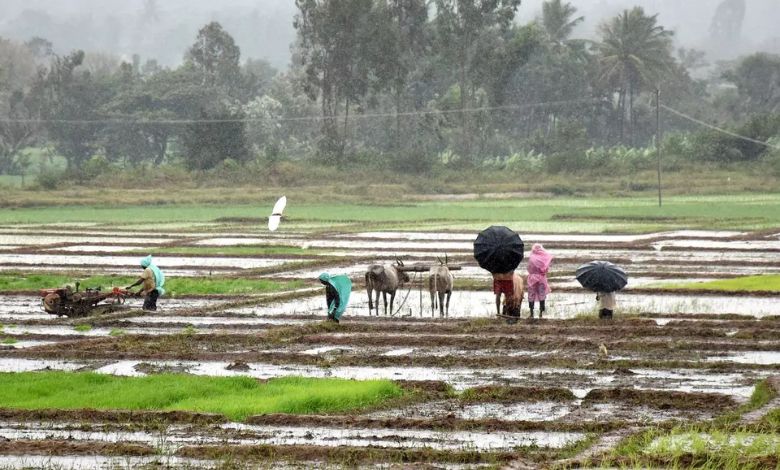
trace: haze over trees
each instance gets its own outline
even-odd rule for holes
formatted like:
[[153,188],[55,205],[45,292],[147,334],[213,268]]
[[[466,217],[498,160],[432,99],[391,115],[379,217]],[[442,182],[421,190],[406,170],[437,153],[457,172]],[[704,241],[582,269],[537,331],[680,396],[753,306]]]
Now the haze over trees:
[[[280,66],[246,55],[235,36],[218,21],[205,22],[180,49],[180,62],[139,55],[128,57],[78,50],[59,53],[57,44],[46,37],[0,41],[0,172],[18,174],[30,165],[28,148],[46,149],[47,154],[65,158],[69,173],[80,179],[118,167],[141,168],[178,165],[196,171],[278,166],[284,163],[310,163],[337,168],[372,168],[419,174],[436,168],[502,170],[519,169],[527,173],[595,170],[608,166],[624,172],[652,166],[655,152],[654,92],[660,87],[664,103],[678,111],[763,142],[780,136],[780,57],[769,53],[756,53],[712,65],[703,51],[677,47],[676,33],[664,25],[659,16],[638,6],[622,10],[601,22],[594,38],[577,35],[588,19],[572,1],[546,0],[532,22],[519,19],[520,0],[437,0],[432,8],[426,0],[295,0],[294,37],[290,64]],[[777,168],[778,155],[766,146],[739,140],[668,112],[664,114],[665,150],[671,165],[704,160],[722,162],[762,162]],[[712,36],[739,35],[740,1],[724,0],[713,21]],[[148,0],[142,12],[147,23],[159,21],[161,4]],[[704,66],[712,68],[709,77],[699,75]]]

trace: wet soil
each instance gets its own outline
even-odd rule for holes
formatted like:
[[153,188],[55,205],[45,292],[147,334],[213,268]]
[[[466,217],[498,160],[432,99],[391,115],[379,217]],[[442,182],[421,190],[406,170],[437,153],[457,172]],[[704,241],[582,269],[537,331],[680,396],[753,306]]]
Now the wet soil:
[[[496,320],[487,276],[471,259],[472,233],[380,233],[262,236],[249,232],[230,235],[216,225],[165,238],[137,230],[67,227],[0,229],[0,269],[22,271],[77,269],[94,273],[122,272],[123,266],[135,266],[138,257],[117,255],[113,252],[136,247],[140,232],[149,240],[165,272],[230,276],[315,279],[323,271],[353,274],[356,281],[350,308],[339,326],[325,323],[322,293],[293,292],[259,298],[164,299],[163,311],[148,315],[139,311],[91,319],[91,331],[73,331],[74,321],[42,315],[37,297],[0,296],[1,337],[15,339],[26,348],[0,350],[0,371],[43,370],[80,370],[126,375],[174,372],[218,376],[244,375],[261,379],[283,376],[340,377],[354,379],[388,378],[399,381],[407,392],[401,399],[361,412],[323,416],[268,415],[251,417],[246,424],[230,423],[222,416],[182,412],[169,413],[116,411],[0,410],[9,441],[0,442],[0,454],[101,455],[147,456],[163,447],[180,458],[235,459],[264,464],[289,461],[357,466],[384,464],[406,466],[522,463],[531,468],[544,467],[584,439],[617,436],[647,427],[712,419],[746,401],[756,382],[780,371],[780,307],[775,293],[729,294],[701,291],[682,294],[647,288],[651,283],[721,278],[739,274],[780,273],[780,241],[765,234],[688,231],[633,235],[527,234],[526,242],[543,242],[557,254],[551,279],[553,287],[545,320],[508,325]],[[428,294],[415,287],[396,296],[396,316],[369,317],[360,277],[368,264],[404,255],[408,262],[427,262],[446,250],[453,263],[461,264],[449,319],[431,318]],[[582,292],[571,279],[577,264],[597,258],[623,263],[632,277],[628,290],[619,296],[620,309],[640,315],[603,322],[593,319],[594,295]],[[167,247],[223,245],[287,245],[316,248],[318,255],[266,256],[165,255]]]

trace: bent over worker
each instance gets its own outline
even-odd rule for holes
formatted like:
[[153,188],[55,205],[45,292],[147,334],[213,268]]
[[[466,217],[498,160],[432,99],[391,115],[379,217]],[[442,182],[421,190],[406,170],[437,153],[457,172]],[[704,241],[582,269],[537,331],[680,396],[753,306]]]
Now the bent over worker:
[[138,285],[142,285],[142,289],[138,293],[138,295],[143,295],[144,299],[143,310],[156,311],[157,307],[156,303],[159,297],[163,295],[165,291],[163,287],[165,280],[164,274],[152,261],[152,256],[149,255],[140,261],[140,265],[144,270],[140,278],[133,284],[125,289],[129,290]]
[[338,323],[347,306],[351,292],[352,284],[348,276],[344,275],[340,275],[332,276],[327,273],[322,273],[319,277],[320,282],[325,286],[326,290],[327,320]]

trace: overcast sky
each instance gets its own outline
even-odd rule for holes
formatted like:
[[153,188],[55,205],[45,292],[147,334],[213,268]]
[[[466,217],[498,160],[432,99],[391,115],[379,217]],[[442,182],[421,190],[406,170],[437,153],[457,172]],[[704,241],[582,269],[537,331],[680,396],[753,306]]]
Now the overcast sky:
[[[128,58],[134,53],[142,54],[143,59],[154,58],[167,65],[176,65],[202,25],[216,19],[236,38],[244,57],[265,58],[277,67],[283,68],[289,61],[289,46],[296,34],[291,24],[295,9],[293,0],[233,0],[217,2],[213,0],[0,0],[0,35],[24,41],[33,36],[43,36],[53,42],[58,53],[66,53],[73,49],[110,52]],[[658,13],[661,24],[675,31],[678,45],[707,49],[709,44],[709,27],[720,0],[570,0],[587,19],[574,35],[581,37],[594,37],[597,25],[625,8],[637,5],[643,6],[648,13]],[[743,40],[732,53],[743,53],[761,49],[780,52],[780,34],[776,25],[780,19],[780,0],[746,0],[747,8],[743,29]],[[518,15],[518,22],[527,22],[540,15],[542,0],[523,0]]]

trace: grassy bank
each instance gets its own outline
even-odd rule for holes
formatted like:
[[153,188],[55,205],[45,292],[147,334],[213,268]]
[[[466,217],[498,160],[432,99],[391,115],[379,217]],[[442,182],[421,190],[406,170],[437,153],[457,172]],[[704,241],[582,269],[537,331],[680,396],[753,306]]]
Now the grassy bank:
[[[279,282],[277,281],[254,279],[205,277],[174,277],[166,279],[165,286],[167,296],[186,295],[205,295],[212,294],[225,295],[256,294],[277,292],[300,288],[304,286],[304,281]],[[42,273],[43,274],[28,274],[16,272],[0,273],[0,291],[34,291],[39,289],[61,287],[67,285],[74,286],[77,279],[83,288],[101,287],[105,290],[115,286],[124,287],[133,283],[139,278],[128,276],[114,276],[110,275],[75,278],[71,275]]]
[[202,377],[186,375],[166,374],[141,377],[120,377],[90,373],[44,372],[0,373],[0,407],[16,409],[87,409],[110,410],[187,411],[223,414],[231,419],[240,421],[252,415],[274,413],[307,414],[349,411],[379,404],[385,400],[401,396],[403,392],[396,384],[385,380],[357,381],[340,379],[280,378],[263,382],[247,377]]
[[763,407],[777,395],[774,390],[765,380],[757,383],[749,401],[738,408],[721,415],[712,421],[669,428],[651,429],[629,437],[621,442],[610,455],[601,462],[602,467],[613,466],[625,468],[690,468],[739,470],[750,469],[777,468],[780,451],[780,438],[777,433],[777,428],[773,428],[773,411],[758,425],[738,424],[743,414]]
[[756,276],[746,276],[729,279],[718,280],[705,282],[694,282],[682,284],[664,284],[663,287],[682,290],[697,290],[701,289],[712,290],[718,290],[726,292],[769,292],[771,291],[780,292],[780,275],[758,275]]
[[[287,223],[281,229],[326,230],[338,225],[353,224],[356,230],[375,228],[405,228],[428,229],[451,228],[481,228],[492,223],[501,222],[524,232],[556,230],[587,232],[622,231],[630,232],[684,228],[744,230],[780,227],[780,194],[727,196],[669,197],[661,208],[653,197],[608,198],[540,197],[484,197],[471,200],[411,201],[398,203],[399,198],[388,199],[381,203],[336,202],[332,203],[310,202],[288,193]],[[171,204],[142,206],[136,205],[101,206],[94,199],[89,207],[79,205],[8,209],[0,211],[0,224],[34,223],[39,224],[90,222],[114,226],[119,223],[147,224],[181,222],[195,223],[210,222],[227,218],[259,220],[268,215],[273,200],[269,198],[264,204],[235,204],[228,201],[218,205]],[[267,230],[260,224],[252,224],[260,234]]]

